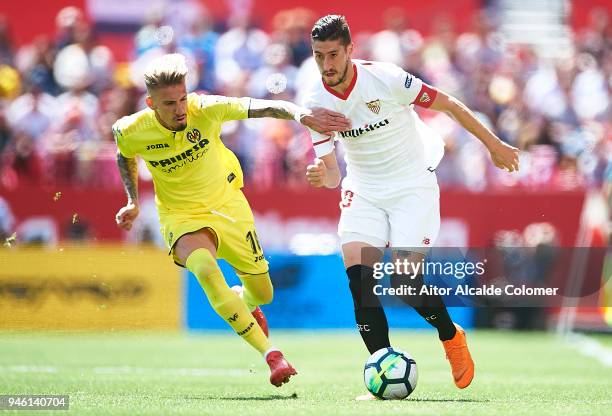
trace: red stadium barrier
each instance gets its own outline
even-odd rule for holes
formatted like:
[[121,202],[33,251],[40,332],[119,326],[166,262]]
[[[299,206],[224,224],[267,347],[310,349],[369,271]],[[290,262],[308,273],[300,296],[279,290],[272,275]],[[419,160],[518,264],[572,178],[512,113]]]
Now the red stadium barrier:
[[[507,190],[474,194],[463,191],[441,191],[442,237],[446,245],[468,245],[474,247],[491,245],[499,230],[515,230],[522,233],[528,225],[536,223],[550,223],[554,228],[558,243],[563,246],[571,246],[575,244],[579,226],[579,220],[585,196],[583,191],[566,192],[562,191],[539,192],[520,190]],[[39,187],[21,186],[13,191],[0,190],[0,197],[4,198],[10,207],[16,220],[14,228],[18,229],[28,222],[35,220],[40,224],[46,224],[59,240],[67,239],[79,225],[87,226],[86,236],[97,241],[116,241],[124,239],[124,235],[114,224],[115,213],[126,202],[122,189],[112,190],[62,187],[43,189]],[[251,189],[245,191],[257,218],[258,227],[262,228],[260,233],[265,242],[266,230],[273,226],[286,233],[290,222],[301,221],[301,228],[314,232],[334,232],[339,213],[339,192],[334,190],[317,190],[307,189],[297,190],[273,188],[266,191]],[[152,191],[146,186],[141,186],[141,200]]]

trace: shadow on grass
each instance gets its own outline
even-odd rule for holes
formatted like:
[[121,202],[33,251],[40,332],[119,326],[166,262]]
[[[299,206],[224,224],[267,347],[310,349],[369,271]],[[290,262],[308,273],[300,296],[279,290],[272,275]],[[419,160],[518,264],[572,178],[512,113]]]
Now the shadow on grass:
[[[279,395],[253,396],[214,396],[210,395],[200,396],[185,396],[181,399],[188,400],[218,400],[241,401],[266,401],[289,400],[294,400],[298,399],[298,395],[294,393],[288,396]],[[467,398],[451,399],[453,398],[446,399],[442,398],[440,399],[414,398],[405,400],[405,402],[439,402],[441,403],[446,402],[453,403],[451,402],[476,403],[483,403],[490,402],[490,400],[484,399],[471,399]]]
[[491,400],[483,399],[471,399],[467,398],[457,399],[450,399],[452,398],[446,399],[436,399],[420,398],[417,398],[413,399],[408,399],[405,401],[410,402],[465,402],[470,403],[468,402],[477,403],[483,403],[488,402]]
[[265,401],[288,400],[293,400],[298,398],[297,394],[294,393],[288,396],[279,395],[253,396],[209,396],[211,395],[203,396],[186,396],[182,399],[189,400],[218,400],[241,401]]

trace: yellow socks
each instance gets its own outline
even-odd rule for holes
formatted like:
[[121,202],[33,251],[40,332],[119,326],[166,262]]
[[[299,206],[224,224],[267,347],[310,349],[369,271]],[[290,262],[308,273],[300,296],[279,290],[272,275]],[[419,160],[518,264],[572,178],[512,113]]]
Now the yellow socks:
[[270,303],[273,298],[273,288],[269,274],[267,273],[253,275],[249,274],[239,274],[238,275],[243,285],[243,291],[242,298],[247,305],[250,311],[254,311],[257,306]]
[[192,252],[187,259],[186,266],[197,278],[214,310],[233,328],[235,332],[256,349],[263,354],[271,348],[271,344],[251,314],[243,300],[233,291],[228,286],[215,260],[209,250],[201,248]]

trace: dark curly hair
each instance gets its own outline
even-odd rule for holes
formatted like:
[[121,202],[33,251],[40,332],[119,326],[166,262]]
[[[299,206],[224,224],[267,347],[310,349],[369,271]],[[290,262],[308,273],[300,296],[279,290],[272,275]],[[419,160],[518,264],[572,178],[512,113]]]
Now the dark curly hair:
[[319,19],[314,25],[311,32],[311,37],[312,41],[324,41],[341,39],[341,44],[345,46],[351,44],[351,36],[349,27],[344,15],[328,15]]

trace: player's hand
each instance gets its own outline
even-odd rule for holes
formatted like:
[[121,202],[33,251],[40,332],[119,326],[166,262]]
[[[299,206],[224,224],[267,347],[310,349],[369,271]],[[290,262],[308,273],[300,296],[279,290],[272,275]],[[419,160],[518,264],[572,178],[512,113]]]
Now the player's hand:
[[317,158],[314,160],[314,164],[308,165],[306,175],[307,179],[311,186],[316,187],[324,187],[327,174],[327,170],[324,162],[321,159]]
[[128,231],[132,228],[133,222],[139,214],[139,206],[133,203],[128,203],[127,205],[120,209],[116,215],[116,222],[119,228]]
[[492,161],[496,167],[512,172],[519,170],[519,149],[516,148],[500,140],[494,145],[489,149]]
[[333,111],[318,107],[310,109],[300,118],[300,123],[309,128],[319,133],[326,135],[332,135],[334,131],[343,131],[351,128],[351,122],[343,114]]

